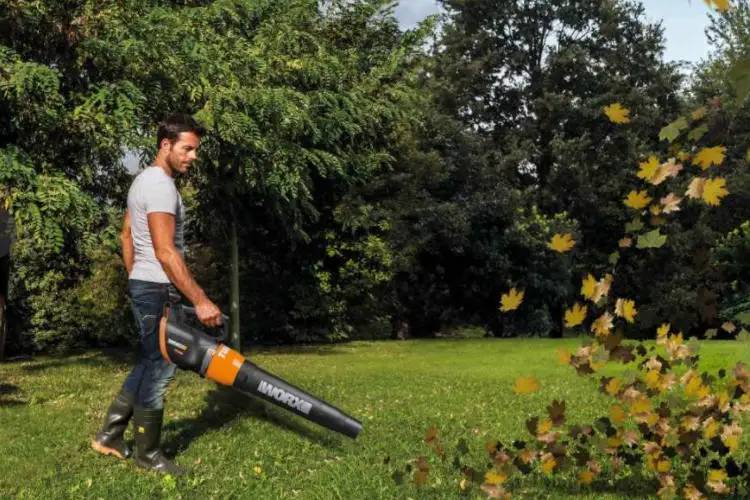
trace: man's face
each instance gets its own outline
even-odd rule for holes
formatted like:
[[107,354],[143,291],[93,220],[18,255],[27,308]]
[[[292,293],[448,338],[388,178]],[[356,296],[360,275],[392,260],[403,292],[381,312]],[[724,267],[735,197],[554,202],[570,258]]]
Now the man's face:
[[181,132],[176,141],[172,142],[165,139],[162,147],[169,147],[169,151],[166,160],[170,168],[174,171],[185,174],[193,161],[197,159],[197,151],[200,144],[200,140],[199,136],[192,132]]

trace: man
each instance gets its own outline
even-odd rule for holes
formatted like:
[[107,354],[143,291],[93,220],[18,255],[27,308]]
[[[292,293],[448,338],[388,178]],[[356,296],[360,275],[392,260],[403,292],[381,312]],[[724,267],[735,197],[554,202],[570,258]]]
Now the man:
[[163,397],[167,386],[174,376],[176,366],[164,360],[160,353],[158,341],[158,328],[163,309],[174,286],[194,305],[198,319],[205,325],[214,327],[221,324],[221,312],[194,280],[184,261],[184,209],[180,195],[175,186],[174,179],[175,174],[185,174],[197,157],[197,152],[204,130],[189,116],[174,113],[159,125],[157,139],[158,152],[152,166],[145,169],[134,179],[129,191],[121,238],[123,258],[129,277],[128,285],[132,308],[140,333],[139,360],[124,382],[120,392],[109,407],[103,427],[92,441],[93,449],[103,454],[126,459],[132,452],[122,438],[131,415],[134,423],[136,465],[164,473],[179,474],[184,472],[165,456],[159,447],[163,415]]

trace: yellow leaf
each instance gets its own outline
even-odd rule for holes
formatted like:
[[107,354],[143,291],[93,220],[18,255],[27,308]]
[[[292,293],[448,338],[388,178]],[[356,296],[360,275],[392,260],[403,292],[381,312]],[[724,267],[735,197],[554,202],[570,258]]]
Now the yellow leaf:
[[602,297],[608,296],[613,280],[613,276],[608,273],[602,279],[597,282],[596,286],[595,291],[591,299],[595,303],[599,302]]
[[656,468],[658,472],[663,473],[669,472],[670,469],[671,471],[671,463],[667,460],[660,460],[657,464]]
[[609,333],[613,325],[613,316],[609,312],[605,312],[598,318],[594,321],[591,327],[591,331],[592,331],[598,336],[606,337]]
[[553,426],[553,422],[549,419],[545,419],[538,424],[537,429],[537,434],[541,435],[546,434],[551,431],[551,430]]
[[651,155],[646,162],[639,162],[639,170],[636,175],[637,177],[648,181],[652,179],[656,174],[659,169],[660,165],[658,157]]
[[649,370],[644,377],[644,381],[649,388],[653,389],[657,389],[659,386],[660,378],[660,374],[659,370]]
[[557,233],[558,234],[554,234],[547,246],[551,249],[558,252],[562,253],[570,251],[575,245],[576,241],[572,237],[570,233],[561,234]]
[[632,238],[628,237],[623,237],[625,238],[620,239],[618,243],[618,244],[620,248],[627,248],[631,247],[633,242]]
[[581,324],[584,320],[587,314],[587,306],[575,303],[572,308],[566,310],[564,316],[565,326],[569,328],[577,326]]
[[596,291],[597,285],[597,281],[593,275],[589,273],[583,281],[580,293],[587,299],[592,299]]
[[704,186],[702,197],[707,204],[713,206],[718,206],[722,198],[729,194],[728,190],[725,188],[726,182],[724,178],[719,177],[717,178],[707,179]]
[[604,112],[611,122],[618,124],[625,124],[630,122],[629,114],[630,110],[622,106],[618,101],[612,104],[603,108]]
[[641,191],[631,191],[628,195],[624,202],[625,205],[631,208],[636,210],[640,210],[644,208],[651,202],[652,198],[648,196],[647,191],[643,190]]
[[524,296],[524,292],[516,290],[515,288],[511,288],[509,291],[501,296],[501,300],[500,311],[505,312],[515,310],[519,307],[523,300]]
[[553,458],[548,458],[542,462],[542,467],[541,465],[542,471],[546,474],[550,474],[554,469],[557,464],[556,460]]
[[492,485],[497,485],[501,484],[507,480],[507,476],[501,472],[497,472],[493,470],[489,470],[485,475],[485,483]]
[[630,409],[631,413],[635,414],[648,413],[651,409],[651,403],[649,399],[645,397],[640,397],[631,403]]
[[722,482],[726,480],[728,476],[726,472],[722,469],[711,469],[708,475],[708,481],[715,482]]
[[540,389],[540,385],[538,381],[533,377],[520,377],[516,379],[514,387],[514,392],[520,395],[530,394],[535,392]]
[[613,423],[619,424],[625,421],[626,415],[624,409],[619,405],[614,405],[610,410],[610,417]]
[[710,440],[718,434],[720,428],[719,423],[712,419],[711,417],[710,421],[705,424],[703,431],[703,437]]
[[557,350],[558,359],[560,363],[566,365],[570,364],[571,356],[571,354],[567,349],[561,348]]
[[635,307],[635,301],[628,299],[617,299],[616,303],[615,310],[616,315],[625,319],[629,323],[634,323],[634,319],[637,314],[637,310]]
[[671,326],[669,323],[663,323],[657,330],[657,337],[661,338],[662,337],[666,337],[669,333]]
[[726,148],[722,146],[715,146],[717,147],[704,148],[697,153],[693,159],[693,163],[699,166],[704,170],[708,169],[711,165],[721,165],[725,158]]
[[262,469],[261,467],[256,465],[256,466],[253,467],[253,470],[256,475],[261,475],[262,473]]
[[589,470],[585,470],[578,473],[578,480],[580,484],[586,485],[590,485],[592,483],[594,476],[593,472]]
[[612,378],[607,384],[605,388],[606,392],[611,396],[615,396],[619,391],[621,387],[621,383],[619,379],[615,378]]

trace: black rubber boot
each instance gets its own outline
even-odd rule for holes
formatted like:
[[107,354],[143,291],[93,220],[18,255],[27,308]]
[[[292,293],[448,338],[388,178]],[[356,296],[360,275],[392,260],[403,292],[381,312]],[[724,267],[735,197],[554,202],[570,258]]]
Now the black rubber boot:
[[175,476],[184,474],[185,470],[179,467],[167,458],[159,448],[164,409],[149,409],[136,407],[134,411],[135,455],[136,464],[140,467],[166,474],[171,474]]
[[132,454],[132,449],[124,440],[123,436],[128,424],[129,420],[133,414],[134,402],[134,395],[125,391],[121,391],[112,402],[107,412],[103,426],[92,441],[91,445],[94,450],[105,455],[111,455],[121,459],[129,458]]

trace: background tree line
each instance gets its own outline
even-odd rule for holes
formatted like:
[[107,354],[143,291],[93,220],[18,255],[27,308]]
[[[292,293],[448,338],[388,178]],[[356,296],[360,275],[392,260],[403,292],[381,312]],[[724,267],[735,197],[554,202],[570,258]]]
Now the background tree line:
[[[651,252],[648,259],[619,263],[618,294],[637,299],[641,320],[630,336],[651,335],[655,324],[666,319],[693,335],[720,324],[725,317],[749,309],[746,250],[750,248],[747,111],[727,75],[750,46],[750,11],[746,0],[710,24],[715,51],[691,76],[663,59],[663,29],[646,21],[639,2],[626,0],[443,1],[447,13],[439,30],[435,18],[403,33],[393,15],[393,3],[380,0],[54,1],[0,2],[0,197],[15,221],[9,296],[9,348],[16,351],[126,342],[132,335],[117,238],[130,177],[123,164],[124,151],[138,151],[144,163],[153,156],[155,123],[172,110],[192,113],[209,128],[200,161],[180,187],[189,210],[190,266],[220,304],[230,304],[231,276],[237,275],[242,336],[247,341],[292,342],[433,335],[466,325],[480,325],[493,335],[562,335],[562,311],[578,291],[583,271],[605,271],[626,219],[621,196],[637,184],[636,165],[651,153],[670,154],[657,137],[660,126],[687,110],[706,104],[711,125],[703,141],[726,145],[731,194],[717,211],[688,207],[665,231],[674,236],[669,246]],[[527,288],[525,305],[509,318],[497,313],[500,292],[520,282]],[[627,104],[635,116],[624,135],[602,116],[602,107],[616,100]],[[581,243],[572,256],[561,257],[545,248],[552,233],[572,232]]]

